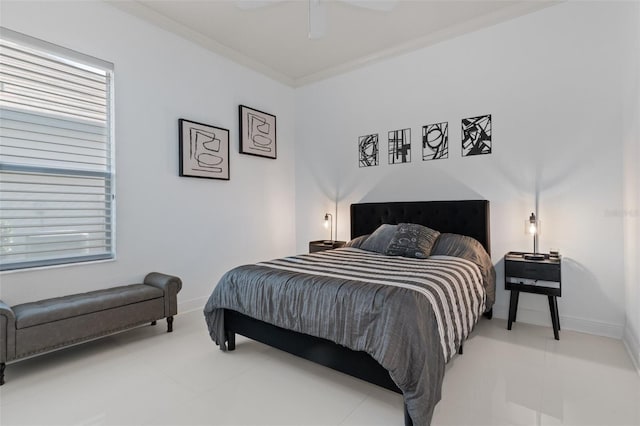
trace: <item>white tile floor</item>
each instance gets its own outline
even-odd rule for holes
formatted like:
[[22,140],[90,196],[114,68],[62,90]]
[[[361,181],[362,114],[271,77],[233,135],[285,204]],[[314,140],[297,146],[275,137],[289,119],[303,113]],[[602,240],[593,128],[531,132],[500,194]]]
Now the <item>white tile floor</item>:
[[[401,425],[403,417],[401,396],[241,337],[234,353],[222,353],[209,339],[201,311],[178,315],[174,324],[175,332],[167,335],[164,321],[153,327],[147,326],[87,344],[9,365],[6,374],[7,383],[0,388],[0,425],[332,425]],[[435,411],[432,425],[640,425],[640,379],[620,341],[562,330],[560,342],[553,340],[551,329],[519,323],[508,333],[504,320],[483,320],[465,345],[465,353],[450,362],[445,375],[442,398]]]

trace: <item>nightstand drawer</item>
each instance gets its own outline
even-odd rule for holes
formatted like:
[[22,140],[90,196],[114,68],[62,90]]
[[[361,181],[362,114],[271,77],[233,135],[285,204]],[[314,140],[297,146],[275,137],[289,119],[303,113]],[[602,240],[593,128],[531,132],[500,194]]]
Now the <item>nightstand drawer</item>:
[[538,280],[516,277],[506,277],[505,282],[507,287],[512,289],[514,285],[522,285],[530,287],[541,287],[549,289],[554,289],[561,290],[561,285],[560,281],[546,281]]
[[560,264],[526,262],[518,261],[505,261],[505,277],[518,277],[520,278],[560,282],[561,280]]

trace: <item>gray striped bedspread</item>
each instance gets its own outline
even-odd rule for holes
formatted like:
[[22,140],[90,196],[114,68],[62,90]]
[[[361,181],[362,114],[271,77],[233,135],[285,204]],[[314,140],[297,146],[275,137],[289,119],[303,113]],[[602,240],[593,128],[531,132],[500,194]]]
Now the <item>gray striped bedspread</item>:
[[436,404],[440,399],[445,363],[451,359],[485,310],[486,295],[478,265],[463,259],[443,256],[420,259],[387,256],[354,248],[344,248],[273,260],[253,265],[240,266],[226,273],[215,288],[205,307],[204,312],[211,338],[225,350],[223,309],[230,309],[277,326],[329,340],[356,351],[365,351],[384,367],[403,394],[409,414],[416,426],[429,425]]

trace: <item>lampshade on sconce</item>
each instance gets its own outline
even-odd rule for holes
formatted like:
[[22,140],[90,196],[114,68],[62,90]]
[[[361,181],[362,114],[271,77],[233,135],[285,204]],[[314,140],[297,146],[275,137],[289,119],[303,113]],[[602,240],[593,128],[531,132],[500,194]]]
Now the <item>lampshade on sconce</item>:
[[537,219],[536,214],[532,212],[528,220],[525,221],[525,234],[529,235],[533,237],[533,253],[529,254],[525,254],[525,259],[535,260],[539,260],[544,259],[544,255],[538,254],[538,237],[541,232],[541,222]]
[[324,227],[326,228],[330,228],[330,239],[327,241],[332,242],[333,240],[333,232],[332,228],[333,224],[333,216],[329,213],[325,213],[324,220]]

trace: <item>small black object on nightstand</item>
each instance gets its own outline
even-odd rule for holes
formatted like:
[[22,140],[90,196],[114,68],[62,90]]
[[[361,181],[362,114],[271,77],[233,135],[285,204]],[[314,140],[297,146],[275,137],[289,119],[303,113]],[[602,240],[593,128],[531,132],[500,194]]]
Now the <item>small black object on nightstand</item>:
[[505,289],[511,291],[508,324],[508,330],[512,329],[512,323],[516,321],[517,311],[520,292],[524,292],[547,295],[555,339],[559,340],[560,321],[558,312],[557,297],[561,297],[561,258],[559,254],[552,256],[542,253],[543,259],[532,259],[525,256],[526,253],[518,252],[509,252],[504,256],[505,272]]
[[309,242],[309,253],[312,253],[321,251],[334,249],[343,247],[347,243],[344,241],[319,240],[317,241],[313,241]]

